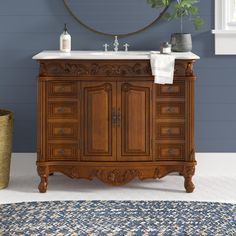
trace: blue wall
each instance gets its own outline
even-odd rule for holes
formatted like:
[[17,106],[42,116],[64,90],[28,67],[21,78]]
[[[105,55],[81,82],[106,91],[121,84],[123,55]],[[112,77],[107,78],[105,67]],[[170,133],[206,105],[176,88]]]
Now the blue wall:
[[[89,31],[79,24],[69,14],[65,8],[62,0],[9,0],[5,1],[1,0],[0,3],[0,107],[12,110],[15,114],[15,129],[14,152],[35,152],[36,148],[36,78],[38,70],[38,64],[30,58],[43,49],[58,49],[58,39],[63,27],[63,23],[67,22],[73,38],[73,49],[87,50],[98,49],[102,49],[102,44],[113,41],[111,37],[98,35]],[[206,22],[204,27],[200,32],[195,32],[187,21],[185,25],[187,31],[193,32],[193,52],[201,56],[201,60],[196,63],[195,67],[195,71],[198,76],[198,80],[196,83],[196,144],[198,152],[236,152],[236,56],[214,56],[214,38],[210,31],[214,26],[214,11],[213,0],[201,0],[200,7],[202,15]],[[121,39],[121,41],[127,41],[131,46],[131,50],[158,50],[160,42],[168,40],[172,32],[178,31],[179,27],[178,22],[160,22],[142,33]]]

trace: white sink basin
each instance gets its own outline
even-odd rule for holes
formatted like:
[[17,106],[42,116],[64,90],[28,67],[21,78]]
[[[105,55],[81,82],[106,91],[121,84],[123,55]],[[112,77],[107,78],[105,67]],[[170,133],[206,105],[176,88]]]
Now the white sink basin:
[[111,55],[118,56],[122,55],[123,56],[128,55],[126,56],[131,55],[148,55],[151,53],[148,51],[127,51],[129,52],[121,51],[116,52],[114,51],[106,51],[108,52],[102,51],[86,51],[85,53],[92,55],[105,55],[109,56]]
[[[150,59],[150,51],[127,51],[129,52],[121,51],[116,52],[112,51],[106,51],[108,52],[102,51],[72,51],[69,53],[65,53],[58,51],[42,51],[42,52],[34,56],[33,59],[38,60],[62,59],[79,60],[90,60],[88,59],[95,60],[146,60]],[[199,59],[199,57],[191,52],[186,52],[188,53],[172,53],[172,55],[174,55],[176,59]],[[155,51],[156,54],[160,53],[157,51]]]
[[51,59],[103,59],[101,60],[112,59],[149,59],[150,52],[148,51],[127,51],[129,52],[121,51],[116,52],[114,51],[106,51],[108,52],[102,51],[72,51],[69,53],[65,53],[58,51],[44,51],[40,53],[33,57],[33,59],[46,59],[44,60]]

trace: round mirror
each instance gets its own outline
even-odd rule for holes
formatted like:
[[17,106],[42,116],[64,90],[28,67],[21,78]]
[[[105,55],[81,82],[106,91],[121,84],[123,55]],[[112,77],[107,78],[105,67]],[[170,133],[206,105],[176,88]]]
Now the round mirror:
[[145,29],[151,25],[158,20],[167,9],[167,7],[162,9],[156,9],[152,8],[147,2],[147,0],[64,0],[65,5],[74,17],[83,25],[93,31],[104,34],[109,35],[127,35],[136,33],[141,31]]

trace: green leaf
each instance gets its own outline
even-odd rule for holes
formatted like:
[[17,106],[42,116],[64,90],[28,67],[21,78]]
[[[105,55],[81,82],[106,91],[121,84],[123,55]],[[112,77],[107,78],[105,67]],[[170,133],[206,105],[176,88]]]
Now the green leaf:
[[172,15],[168,12],[165,12],[162,17],[163,17],[163,19],[167,20],[171,20]]
[[188,10],[190,11],[192,15],[196,15],[200,12],[199,11],[198,7],[194,6],[193,6]]
[[153,8],[159,8],[164,7],[169,5],[169,1],[171,0],[147,0],[147,3]]
[[[204,20],[199,16],[199,9],[197,5],[199,2],[199,0],[146,0],[149,5],[153,8],[157,8],[157,9],[172,5],[171,11],[167,12],[162,17],[166,20],[170,20],[187,17],[191,20],[196,30],[200,29],[204,24]],[[195,16],[194,20],[191,19],[192,16]]]
[[204,25],[204,20],[200,17],[198,17],[194,19],[193,22],[195,29],[198,30]]

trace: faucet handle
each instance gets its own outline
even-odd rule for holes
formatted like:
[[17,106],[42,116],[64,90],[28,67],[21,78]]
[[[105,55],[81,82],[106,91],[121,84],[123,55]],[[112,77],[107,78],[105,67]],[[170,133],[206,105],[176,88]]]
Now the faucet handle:
[[115,53],[116,52],[119,50],[119,45],[118,36],[115,36],[115,37],[113,44]]
[[109,45],[107,43],[106,42],[103,46],[106,53],[108,50]]
[[122,46],[124,46],[126,53],[128,51],[128,47],[131,46],[127,43],[126,43]]

